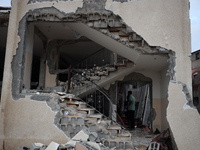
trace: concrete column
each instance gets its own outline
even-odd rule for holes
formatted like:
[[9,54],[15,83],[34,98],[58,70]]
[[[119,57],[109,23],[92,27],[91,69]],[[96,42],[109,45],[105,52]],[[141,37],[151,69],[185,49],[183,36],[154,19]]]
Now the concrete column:
[[26,45],[26,49],[25,64],[24,73],[23,84],[26,89],[30,89],[31,78],[32,64],[33,50],[34,34],[34,25],[30,24],[28,28],[27,36],[27,40],[25,41],[27,41],[25,45]]
[[46,63],[46,67],[45,80],[45,87],[52,87],[56,86],[56,82],[57,74],[50,74],[49,71],[48,66]]
[[117,63],[117,53],[113,53],[114,57],[114,65],[117,65],[118,61]]
[[45,54],[44,52],[40,59],[40,67],[39,82],[39,89],[43,89],[45,86],[45,81],[46,67],[46,59]]

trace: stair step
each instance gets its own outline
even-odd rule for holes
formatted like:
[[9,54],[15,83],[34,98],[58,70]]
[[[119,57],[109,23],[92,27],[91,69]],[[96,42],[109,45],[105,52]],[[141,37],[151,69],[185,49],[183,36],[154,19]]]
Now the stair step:
[[108,127],[108,130],[121,130],[121,126],[117,125],[112,125]]
[[92,114],[94,115],[90,115],[86,118],[93,118],[102,119],[102,116],[104,115],[100,114]]
[[129,42],[142,42],[142,40],[129,40]]
[[114,28],[110,28],[109,31],[112,32],[119,32],[120,30],[121,29]]
[[98,123],[99,124],[103,126],[106,126],[107,127],[111,125],[111,120],[101,119],[103,120],[99,120]]
[[120,137],[130,137],[130,139],[132,135],[131,134],[129,131],[122,129],[121,131],[120,129],[120,134],[119,132],[117,136]]
[[79,107],[77,108],[86,108],[87,106],[88,105],[84,102],[74,101],[69,101],[68,103],[67,101],[67,106],[69,106],[74,105]]
[[78,110],[83,111],[89,112],[88,113],[88,115],[90,115],[94,114],[96,109],[92,108],[78,108]]
[[77,105],[73,104],[67,104],[68,107],[77,107]]
[[130,35],[124,34],[119,34],[120,37],[128,38],[129,36]]

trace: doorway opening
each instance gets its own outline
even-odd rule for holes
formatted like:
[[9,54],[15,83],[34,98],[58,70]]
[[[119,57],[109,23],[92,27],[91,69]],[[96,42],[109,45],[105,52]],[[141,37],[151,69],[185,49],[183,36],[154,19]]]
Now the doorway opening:
[[151,116],[152,112],[152,82],[150,81],[140,81],[131,80],[127,81],[118,81],[117,84],[117,112],[121,118],[122,119],[117,121],[123,121],[123,122],[127,127],[129,124],[128,115],[128,111],[126,107],[127,106],[129,102],[128,95],[128,91],[131,91],[136,100],[135,107],[135,117],[134,115],[135,121],[135,127],[139,128],[143,128],[146,126],[147,126],[151,129],[153,129],[153,123],[152,125],[153,120]]

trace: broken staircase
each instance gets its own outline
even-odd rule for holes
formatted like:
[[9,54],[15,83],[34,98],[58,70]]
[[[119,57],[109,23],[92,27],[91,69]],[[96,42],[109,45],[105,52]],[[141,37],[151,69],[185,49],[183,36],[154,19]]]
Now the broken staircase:
[[121,128],[121,126],[107,118],[100,113],[95,110],[94,108],[89,106],[84,102],[74,97],[74,96],[69,98],[69,96],[67,95],[63,95],[61,96],[60,97],[60,102],[61,110],[59,113],[59,117],[54,121],[55,125],[63,131],[66,135],[67,136],[73,140],[77,141],[81,140],[86,141],[90,141],[104,144],[106,147],[118,149],[133,149],[134,147],[131,140],[131,136],[130,132]]
[[80,73],[75,73],[71,80],[72,82],[71,90],[72,89],[70,93],[72,93],[77,96],[81,97],[81,98],[90,93],[91,93],[96,90],[96,86],[102,87],[110,85],[110,84],[115,82],[115,81],[120,79],[129,74],[132,73],[134,65],[132,62],[128,62],[128,60],[123,60],[123,62],[122,64],[118,64],[115,66],[107,66],[95,67],[91,69],[80,69]]

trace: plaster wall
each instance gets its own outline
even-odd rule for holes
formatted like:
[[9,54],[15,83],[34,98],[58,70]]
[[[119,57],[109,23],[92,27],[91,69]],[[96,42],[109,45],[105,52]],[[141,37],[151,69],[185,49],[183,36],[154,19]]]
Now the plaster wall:
[[[112,10],[115,14],[119,14],[123,18],[124,22],[128,24],[133,30],[144,38],[150,45],[155,46],[161,46],[167,49],[170,49],[176,52],[176,69],[175,67],[176,74],[176,80],[186,83],[189,87],[191,84],[191,80],[188,80],[191,75],[189,68],[191,68],[191,63],[189,58],[191,51],[191,41],[190,30],[189,7],[189,0],[176,0],[178,1],[170,0],[166,1],[162,0],[142,0],[140,1],[134,0],[127,2],[122,3],[118,2],[114,2],[111,0],[107,0],[106,5],[106,9]],[[185,68],[188,68],[187,71],[186,73]],[[191,86],[190,87],[190,93],[191,91]]]
[[11,101],[7,102],[7,104],[5,108],[5,140],[4,138],[5,144],[5,149],[7,150],[16,149],[20,146],[25,145],[30,146],[32,142],[33,143],[36,142],[40,142],[48,144],[52,141],[52,139],[56,142],[60,143],[60,144],[68,142],[68,138],[53,124],[56,113],[51,111],[50,107],[47,106],[46,102],[41,102],[30,100],[27,95],[26,99],[22,99],[18,101]]
[[[161,46],[168,49],[172,49],[176,54],[176,65],[175,70],[176,72],[174,80],[170,82],[168,90],[168,96],[169,104],[167,110],[167,119],[176,141],[179,149],[184,150],[190,149],[194,150],[200,146],[198,140],[200,135],[198,128],[200,124],[198,112],[190,107],[184,107],[187,101],[185,95],[182,91],[182,85],[178,83],[185,83],[191,94],[191,63],[189,58],[190,52],[190,31],[189,8],[189,0],[167,0],[142,0],[140,1],[134,0],[123,3],[106,0],[106,8],[121,16],[126,24],[130,26],[133,30],[143,37],[150,45]],[[47,1],[30,4],[27,5],[28,0],[12,0],[12,8],[10,18],[7,43],[6,56],[4,71],[4,76],[2,94],[2,99],[0,115],[0,143],[2,148],[3,139],[5,139],[7,150],[12,149],[16,149],[20,140],[20,145],[24,145],[32,143],[38,140],[47,143],[54,139],[58,140],[55,142],[64,143],[68,139],[53,124],[53,120],[55,113],[51,112],[46,103],[31,101],[28,96],[15,102],[11,96],[12,73],[11,72],[11,62],[18,46],[20,39],[18,35],[17,36],[19,22],[25,14],[27,12],[31,9],[49,7],[53,6],[58,9],[67,13],[76,12],[77,8],[83,6],[83,0],[51,2]],[[145,73],[152,77],[153,83],[153,94],[155,106],[161,108],[161,91],[155,89],[160,86],[160,73]],[[161,126],[161,117],[159,116],[156,124]],[[162,111],[158,108],[156,113],[158,114]],[[29,139],[25,139],[24,137],[29,137]],[[10,143],[14,144],[9,147]],[[37,140],[33,138],[37,136]]]
[[[30,5],[26,5],[28,0],[13,0],[12,3],[12,8],[11,12],[10,17],[7,41],[5,65],[4,69],[4,73],[3,86],[1,100],[0,109],[1,107],[0,116],[0,149],[3,149],[3,145],[6,150],[18,149],[19,146],[25,145],[30,146],[30,144],[36,142],[40,142],[48,144],[53,140],[61,144],[66,143],[68,139],[57,127],[53,125],[53,122],[55,115],[46,104],[45,102],[31,101],[28,96],[23,99],[16,101],[13,100],[11,90],[12,81],[11,64],[13,57],[16,53],[16,51],[18,44],[21,40],[18,35],[19,22],[28,10],[36,8],[53,6],[53,3],[49,3]],[[54,4],[61,10],[66,10],[69,12],[74,12],[77,8],[82,6],[82,1],[76,1],[74,2],[70,1],[66,3],[61,2]],[[31,56],[31,50],[30,52],[30,58]],[[20,30],[25,30],[24,28]]]
[[[191,39],[190,30],[189,7],[189,0],[180,0],[176,1],[172,0],[166,1],[155,0],[145,1],[132,1],[125,3],[119,3],[108,0],[107,3],[106,8],[111,10],[115,13],[120,15],[128,25],[129,25],[151,45],[158,45],[164,47],[168,49],[172,49],[175,53],[176,58],[175,71],[175,78],[169,82],[168,92],[169,96],[168,98],[169,102],[167,109],[167,118],[169,125],[172,130],[175,140],[179,149],[183,150],[192,149],[196,150],[199,146],[199,142],[191,139],[199,139],[200,131],[197,127],[199,123],[199,116],[197,110],[192,108],[186,104],[188,101],[185,94],[182,90],[182,83],[186,84],[190,95],[192,90],[191,75],[191,62],[189,57],[191,52]],[[167,104],[163,104],[164,108]],[[188,121],[192,119],[192,123]],[[191,124],[195,124],[192,128]],[[183,123],[184,125],[183,129],[182,127]]]
[[200,124],[200,117],[197,110],[189,108],[185,108],[185,97],[184,92],[176,90],[182,88],[182,84],[176,84],[170,83],[169,86],[169,90],[168,92],[169,96],[168,98],[169,102],[167,110],[167,119],[174,136],[178,149],[183,150],[194,150],[199,149],[200,145],[199,138],[200,132],[199,128]]

